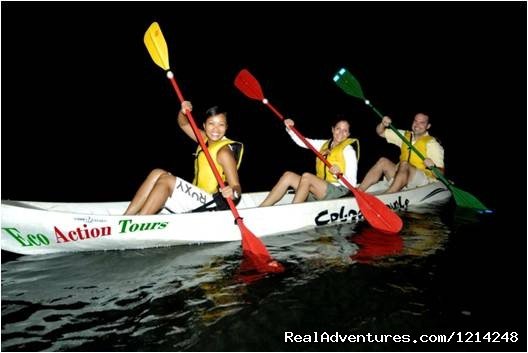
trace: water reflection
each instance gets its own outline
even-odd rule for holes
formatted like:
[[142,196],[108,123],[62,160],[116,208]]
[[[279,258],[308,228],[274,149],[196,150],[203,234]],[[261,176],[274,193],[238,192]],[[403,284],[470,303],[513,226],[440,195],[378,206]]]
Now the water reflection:
[[403,249],[403,238],[398,234],[386,234],[378,231],[370,227],[364,227],[361,232],[349,238],[351,242],[357,244],[360,248],[358,252],[350,258],[361,263],[372,263],[381,258],[387,256],[397,255],[401,253]]
[[[411,210],[401,214],[405,225],[401,235],[382,234],[365,225],[343,224],[265,238],[266,245],[273,257],[282,263],[287,270],[281,274],[264,275],[246,272],[241,257],[240,243],[232,243],[139,250],[82,253],[59,255],[23,256],[2,264],[2,350],[8,350],[244,350],[284,350],[265,339],[266,335],[280,335],[286,326],[308,329],[323,327],[366,329],[390,311],[402,321],[413,315],[423,315],[429,310],[421,287],[408,278],[428,278],[433,270],[423,260],[444,251],[452,228],[447,217],[435,208]],[[262,339],[247,337],[247,331],[261,334]],[[414,277],[396,276],[412,269]],[[315,310],[316,318],[307,318]]]

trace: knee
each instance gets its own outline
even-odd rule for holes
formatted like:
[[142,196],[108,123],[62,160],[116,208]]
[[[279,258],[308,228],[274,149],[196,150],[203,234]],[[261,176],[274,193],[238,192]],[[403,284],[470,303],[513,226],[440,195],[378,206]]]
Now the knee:
[[162,169],[158,168],[154,169],[150,172],[149,177],[150,178],[155,177],[153,178],[157,178],[156,179],[165,174],[170,175],[170,173]]
[[296,188],[299,183],[300,177],[300,176],[295,173],[290,171],[286,171],[281,177],[277,183],[276,185],[279,186],[279,185],[283,187],[291,187]]
[[296,173],[290,171],[286,171],[282,176],[280,181],[290,184],[296,181],[299,177]]
[[311,182],[315,176],[313,174],[306,172],[302,174],[300,181],[300,183],[306,184],[307,183],[311,183]]
[[386,166],[392,163],[389,159],[385,157],[381,157],[377,162],[376,164],[380,166]]
[[168,173],[164,173],[166,174],[161,175],[156,182],[156,185],[158,185],[167,189],[171,191],[172,190],[175,183],[176,177]]
[[411,166],[409,162],[405,161],[401,161],[399,164],[398,169],[398,171],[407,171],[409,170]]

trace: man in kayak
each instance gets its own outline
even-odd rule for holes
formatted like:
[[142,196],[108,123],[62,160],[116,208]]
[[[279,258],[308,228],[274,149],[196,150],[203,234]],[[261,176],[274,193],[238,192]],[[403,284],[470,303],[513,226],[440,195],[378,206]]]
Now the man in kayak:
[[390,185],[386,193],[391,193],[399,191],[405,187],[412,188],[422,186],[436,180],[434,174],[428,169],[434,166],[443,172],[444,166],[444,149],[436,139],[428,134],[428,131],[431,126],[429,116],[423,113],[419,113],[415,115],[411,131],[400,131],[426,159],[423,160],[406,144],[402,140],[393,130],[387,129],[392,121],[388,116],[383,117],[381,123],[377,125],[376,130],[379,136],[384,137],[387,141],[400,147],[401,151],[398,165],[388,159],[383,157],[369,170],[360,185],[358,189],[365,191],[383,176],[389,181]]
[[[290,171],[285,172],[271,191],[260,205],[260,207],[273,205],[282,198],[291,186],[296,192],[292,203],[301,203],[307,200],[311,201],[318,200],[327,200],[339,198],[349,193],[349,189],[339,181],[336,175],[343,173],[348,182],[355,186],[357,182],[357,161],[356,152],[351,144],[356,144],[359,157],[359,143],[357,139],[349,138],[350,134],[350,125],[348,121],[340,118],[332,127],[332,138],[328,140],[322,140],[306,139],[333,165],[330,169],[320,160],[316,158],[316,175],[306,172],[302,176]],[[295,143],[301,147],[308,148],[289,127],[294,125],[294,121],[290,119],[285,119],[284,122],[287,131]]]
[[[206,111],[206,119],[200,132],[207,146],[209,152],[221,176],[226,183],[226,187],[218,191],[218,183],[199,144],[195,154],[195,176],[192,184],[161,169],[154,169],[142,184],[127,209],[124,215],[137,215],[154,214],[165,208],[174,213],[182,213],[192,211],[203,211],[213,209],[227,209],[227,204],[222,198],[231,198],[237,203],[241,196],[241,187],[239,181],[238,170],[243,152],[243,144],[229,139],[224,136],[228,127],[226,113],[217,107],[213,107]],[[181,110],[178,115],[178,123],[181,129],[194,141],[198,141],[184,111],[192,111],[192,106],[190,102],[184,101],[181,106]]]

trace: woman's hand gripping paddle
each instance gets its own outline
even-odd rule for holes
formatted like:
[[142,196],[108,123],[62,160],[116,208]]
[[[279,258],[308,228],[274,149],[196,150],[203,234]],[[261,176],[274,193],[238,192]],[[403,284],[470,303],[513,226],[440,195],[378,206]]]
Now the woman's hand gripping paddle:
[[[334,82],[347,94],[362,100],[381,118],[383,118],[383,116],[364,96],[360,85],[356,78],[346,69],[342,68],[333,78]],[[440,180],[449,188],[453,195],[458,206],[475,209],[482,212],[492,212],[481,202],[474,196],[467,192],[455,187],[451,182],[447,180],[441,172],[435,167],[431,167],[432,170],[436,177]],[[423,160],[426,158],[390,123],[389,128],[397,134],[407,146]]]
[[[240,230],[242,239],[242,247],[244,255],[250,262],[254,264],[256,270],[260,272],[281,272],[284,270],[281,264],[272,259],[263,242],[254,235],[244,224],[231,198],[227,198],[226,200]],[[167,75],[181,103],[185,100],[170,69],[167,45],[158,23],[153,22],[144,35],[144,42],[149,53],[154,62],[163,69],[167,71]],[[200,132],[190,111],[186,111],[185,113],[189,121],[203,151],[220,187],[224,189],[225,185],[213,161]]]
[[[373,195],[364,192],[352,186],[341,173],[337,177],[349,188],[356,198],[359,208],[365,218],[371,226],[381,231],[388,233],[398,233],[401,229],[403,224],[401,218],[380,200]],[[242,69],[235,79],[235,86],[244,94],[250,98],[261,101],[271,109],[280,120],[284,121],[282,114],[275,109],[264,96],[260,84],[248,70]],[[303,142],[310,149],[331,169],[332,166],[324,157],[320,152],[316,150],[294,126],[289,127]]]

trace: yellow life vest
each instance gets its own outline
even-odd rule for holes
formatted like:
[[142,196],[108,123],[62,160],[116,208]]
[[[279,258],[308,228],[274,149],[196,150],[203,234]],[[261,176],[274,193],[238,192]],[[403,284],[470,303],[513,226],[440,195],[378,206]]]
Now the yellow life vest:
[[[429,177],[435,178],[435,177],[431,170],[427,169],[422,159],[415,153],[412,150],[406,143],[402,143],[401,148],[400,161],[406,161],[416,168],[422,171]],[[433,139],[433,136],[425,135],[416,140],[413,145],[423,156],[427,156],[427,143]],[[412,136],[410,131],[405,131],[405,138],[409,141],[411,141]]]
[[[195,155],[195,174],[193,184],[197,186],[201,189],[211,194],[212,194],[218,191],[218,183],[212,170],[200,145],[198,145]],[[244,148],[242,143],[224,137],[220,140],[212,143],[206,141],[207,148],[223,181],[225,181],[225,176],[223,168],[217,161],[217,153],[224,146],[229,145],[234,154],[238,169],[241,163]]]
[[[340,169],[343,174],[346,169],[346,162],[343,154],[344,148],[353,143],[356,143],[357,149],[357,160],[359,160],[359,141],[354,138],[348,138],[330,150],[330,153],[326,157],[327,161],[332,165],[337,165]],[[331,172],[327,171],[327,167],[325,163],[318,158],[316,158],[316,175],[320,178],[328,182],[332,183],[337,181],[337,179]],[[323,153],[322,152],[329,149],[330,144],[332,140],[327,140],[322,146],[319,152]]]

